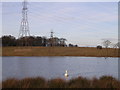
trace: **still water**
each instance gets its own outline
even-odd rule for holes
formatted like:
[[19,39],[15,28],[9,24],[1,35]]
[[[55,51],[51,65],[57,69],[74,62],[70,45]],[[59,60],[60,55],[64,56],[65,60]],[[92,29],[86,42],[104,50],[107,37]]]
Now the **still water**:
[[98,79],[100,76],[107,75],[114,76],[112,77],[118,78],[118,58],[108,58],[106,59],[102,57],[103,58],[91,57],[3,57],[2,60],[2,79],[4,80],[8,78],[16,78],[21,79],[27,77],[39,77],[37,76],[43,77],[47,79],[58,78],[56,77],[64,78],[65,69],[66,70],[68,70],[69,78],[69,79],[72,78],[76,77],[81,76],[89,78],[97,77]]

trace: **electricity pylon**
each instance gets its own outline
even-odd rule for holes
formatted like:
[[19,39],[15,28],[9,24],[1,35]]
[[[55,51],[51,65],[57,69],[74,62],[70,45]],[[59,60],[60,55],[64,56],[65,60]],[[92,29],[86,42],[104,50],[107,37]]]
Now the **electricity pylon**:
[[27,6],[27,2],[28,1],[24,0],[23,4],[22,13],[22,17],[20,29],[19,35],[18,39],[19,38],[30,36],[29,26],[27,14],[28,10]]

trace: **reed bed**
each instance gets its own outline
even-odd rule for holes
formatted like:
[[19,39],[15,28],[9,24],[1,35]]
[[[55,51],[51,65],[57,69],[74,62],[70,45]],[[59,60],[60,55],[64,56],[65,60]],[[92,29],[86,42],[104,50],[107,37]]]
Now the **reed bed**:
[[99,49],[91,47],[2,47],[2,56],[78,56],[93,57],[120,57],[120,53],[119,55],[120,49],[108,48]]
[[90,79],[82,77],[75,78],[68,80],[66,80],[59,78],[48,80],[45,79],[41,77],[31,78],[25,78],[20,80],[12,78],[10,79],[8,79],[2,82],[2,88],[120,88],[120,81],[110,76],[103,76],[99,78],[100,79],[96,78]]

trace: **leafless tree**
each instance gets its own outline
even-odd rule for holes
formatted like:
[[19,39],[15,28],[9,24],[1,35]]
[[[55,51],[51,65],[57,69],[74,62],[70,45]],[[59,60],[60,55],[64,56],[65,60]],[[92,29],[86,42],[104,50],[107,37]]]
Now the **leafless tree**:
[[117,45],[120,50],[120,42],[118,42]]
[[103,43],[103,47],[104,45],[106,49],[107,48],[109,47],[111,43],[110,40],[104,40]]
[[118,48],[117,43],[112,43],[111,42],[110,47],[115,48],[117,48],[117,46]]
[[113,48],[117,48],[118,47],[117,44],[113,44]]

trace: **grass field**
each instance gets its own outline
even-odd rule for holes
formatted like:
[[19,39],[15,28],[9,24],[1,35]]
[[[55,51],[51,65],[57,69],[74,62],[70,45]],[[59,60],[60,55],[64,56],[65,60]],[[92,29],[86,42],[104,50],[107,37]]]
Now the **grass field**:
[[93,57],[120,57],[119,52],[118,54],[119,50],[119,49],[106,48],[100,49],[88,47],[2,47],[2,56],[78,56]]
[[120,87],[120,81],[116,80],[116,79],[110,76],[103,76],[98,79],[97,78],[89,79],[82,77],[74,78],[70,80],[64,80],[60,78],[59,78],[48,80],[45,79],[40,77],[32,78],[25,78],[21,80],[15,79],[14,78],[8,79],[2,82],[2,88],[120,88],[119,85]]

